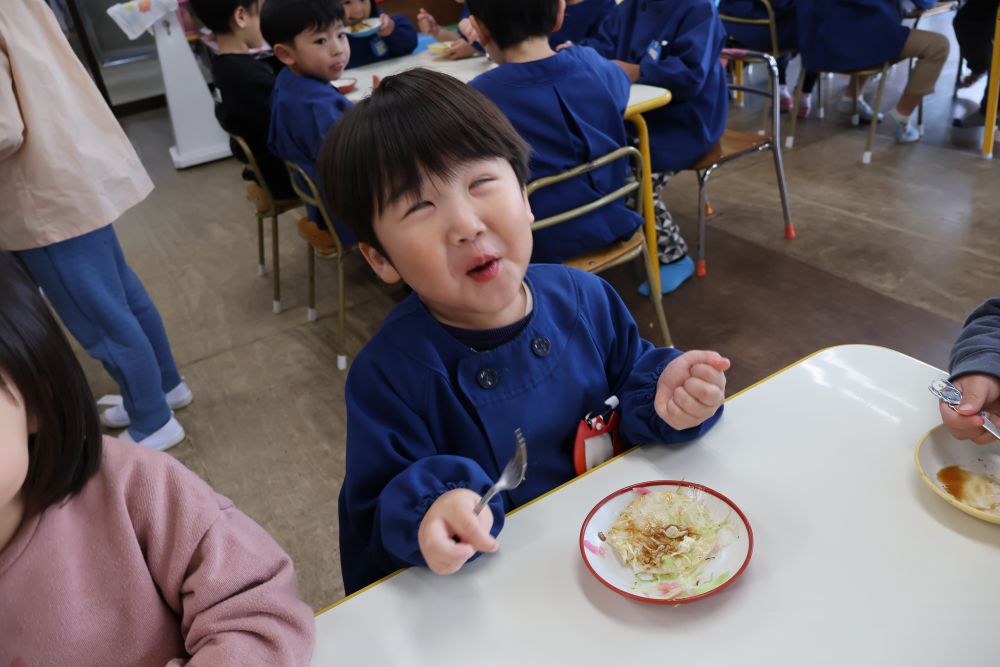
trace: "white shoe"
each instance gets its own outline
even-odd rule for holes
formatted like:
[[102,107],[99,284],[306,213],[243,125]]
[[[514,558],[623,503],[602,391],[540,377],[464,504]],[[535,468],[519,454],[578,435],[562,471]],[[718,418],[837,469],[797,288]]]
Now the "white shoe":
[[[165,451],[185,440],[186,434],[180,423],[172,416],[168,422],[158,430],[146,437],[136,443],[148,449],[160,451]],[[127,429],[116,436],[121,440],[125,442],[136,442],[132,437]]]
[[[100,403],[114,402],[116,403],[101,413],[100,418],[103,425],[109,428],[127,428],[131,422],[130,418],[121,400],[121,396],[112,395],[102,398]],[[172,410],[179,410],[189,405],[193,400],[193,395],[188,385],[182,380],[176,387],[166,393],[166,400],[168,407]]]

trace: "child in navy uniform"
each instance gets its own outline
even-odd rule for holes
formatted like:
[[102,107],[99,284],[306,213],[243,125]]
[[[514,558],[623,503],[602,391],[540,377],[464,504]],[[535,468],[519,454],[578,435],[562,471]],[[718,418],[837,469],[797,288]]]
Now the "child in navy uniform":
[[[275,55],[286,67],[278,75],[271,101],[271,117],[269,133],[269,148],[277,155],[298,165],[316,182],[316,159],[326,133],[353,104],[329,83],[341,77],[350,56],[350,45],[346,34],[344,8],[339,0],[267,0],[262,13],[261,26],[264,37],[272,45]],[[349,245],[354,243],[354,236],[334,219],[340,240]],[[320,233],[320,219],[316,210],[309,210],[309,218],[317,227],[312,233]]]
[[351,37],[353,41],[348,68],[359,67],[370,63],[410,54],[415,50],[418,41],[416,28],[405,16],[382,14],[373,0],[344,0],[343,4],[347,23],[351,24],[370,18],[380,18],[382,25],[378,32],[366,37]]
[[[423,564],[440,574],[455,572],[478,551],[494,551],[505,513],[575,476],[574,436],[581,419],[613,395],[619,400],[620,436],[629,443],[688,441],[703,434],[720,416],[729,361],[714,352],[658,349],[640,337],[637,326],[614,289],[598,277],[559,265],[529,265],[532,214],[525,191],[528,149],[501,112],[481,94],[450,76],[419,69],[389,77],[335,127],[323,148],[319,167],[323,186],[339,217],[357,233],[361,253],[384,282],[406,281],[414,293],[396,307],[354,361],[346,385],[348,431],[346,473],[339,501],[342,569],[347,592],[355,591],[400,567]],[[528,445],[528,478],[516,489],[497,495],[478,517],[472,509],[514,453],[514,428],[521,428]]]
[[[498,67],[477,77],[469,83],[497,104],[523,139],[531,146],[530,176],[532,180],[559,173],[597,158],[627,144],[624,117],[631,83],[621,69],[586,46],[554,52],[547,38],[562,22],[561,0],[468,0],[473,24],[482,43]],[[630,237],[641,224],[643,219],[621,199],[569,222],[535,232],[532,262],[560,262]],[[629,163],[623,159],[617,163],[536,192],[529,200],[535,217],[544,218],[597,199],[624,185]]]
[[[420,32],[431,36],[439,42],[451,42],[444,54],[446,58],[455,60],[467,58],[476,55],[477,51],[460,31],[452,31],[440,25],[435,17],[422,7],[417,14],[417,26]],[[460,16],[460,21],[468,21],[469,11],[463,0],[455,0],[462,5]]]
[[[200,21],[216,35],[220,53],[212,60],[212,74],[216,89],[217,100],[215,114],[220,124],[228,133],[242,137],[250,147],[273,196],[279,199],[295,197],[287,173],[281,159],[272,154],[268,148],[268,132],[270,117],[270,99],[275,83],[275,72],[269,64],[251,54],[249,50],[261,47],[263,43],[260,27],[261,0],[191,0],[191,8]],[[234,156],[243,163],[249,162],[234,140],[232,146]],[[244,170],[245,180],[254,180],[251,172]]]
[[[718,141],[724,132],[728,107],[727,83],[719,58],[726,37],[713,0],[624,0],[604,21],[596,37],[583,41],[622,67],[632,82],[664,87],[672,92],[670,105],[643,114],[649,129],[654,187],[662,188],[671,173],[690,167]],[[661,282],[665,290],[674,287],[693,273],[693,263],[686,255],[686,244],[664,207],[657,211],[661,267]]]
[[550,34],[550,43],[553,48],[566,42],[579,42],[596,34],[604,20],[616,8],[615,0],[566,0],[563,21],[560,28]]

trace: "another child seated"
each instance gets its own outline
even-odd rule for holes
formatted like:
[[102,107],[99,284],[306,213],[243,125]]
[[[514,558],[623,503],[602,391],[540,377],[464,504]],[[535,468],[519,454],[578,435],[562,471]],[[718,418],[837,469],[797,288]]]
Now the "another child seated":
[[579,42],[585,39],[595,36],[606,17],[614,10],[616,5],[615,0],[565,0],[565,10],[562,24],[560,28],[550,34],[550,43],[553,48],[566,42]]
[[956,412],[947,407],[942,400],[940,407],[943,422],[955,438],[972,441],[978,444],[989,444],[995,442],[995,437],[983,428],[979,412],[986,411],[988,418],[995,424],[1000,424],[1000,296],[988,300],[971,313],[951,351],[949,367],[951,380],[963,393],[963,399]]
[[416,28],[405,16],[383,14],[372,0],[344,0],[343,5],[347,23],[352,24],[370,18],[378,18],[381,22],[381,26],[377,33],[364,37],[352,37],[353,42],[349,58],[348,68],[358,67],[374,62],[409,54],[415,50],[418,41]]
[[[504,513],[563,483],[587,467],[573,439],[582,418],[617,396],[620,438],[629,443],[689,441],[705,433],[720,416],[728,361],[715,352],[657,349],[641,338],[636,324],[616,292],[599,277],[559,265],[530,265],[532,212],[525,192],[529,149],[500,110],[476,90],[447,75],[418,69],[389,77],[338,124],[324,145],[320,163],[321,181],[338,214],[358,235],[360,252],[384,282],[405,282],[414,292],[394,309],[353,363],[345,389],[348,420],[346,474],[339,501],[341,559],[346,591],[358,589],[403,566],[424,565],[439,574],[454,573],[477,552],[495,551]],[[516,428],[522,430],[528,446],[528,477],[518,488],[496,496],[478,517],[472,509],[514,453]]]
[[[450,59],[461,59],[473,56],[478,53],[460,31],[454,31],[447,29],[440,25],[436,18],[425,9],[420,8],[417,17],[417,26],[420,32],[432,36],[437,42],[450,42],[449,46],[443,55]],[[463,0],[455,0],[463,6],[459,20],[468,20],[469,11]]]
[[[630,82],[622,70],[587,46],[554,51],[548,42],[550,33],[561,26],[564,6],[561,0],[468,0],[473,23],[481,43],[499,67],[476,77],[470,84],[489,98],[502,110],[518,133],[531,146],[530,175],[531,180],[553,175],[596,159],[628,143],[623,117],[629,98]],[[532,262],[561,262],[630,237],[643,223],[640,215],[626,206],[623,198],[573,220],[535,232]],[[624,186],[630,162],[620,161],[559,184],[542,188],[529,198],[535,217],[545,218],[593,201]]]
[[298,597],[294,568],[288,556],[264,530],[172,457],[137,445],[102,437],[94,400],[78,361],[36,286],[10,254],[0,252],[0,601],[0,665],[308,665],[315,627],[310,609]]
[[[270,117],[270,99],[275,83],[275,72],[267,63],[250,54],[250,50],[261,47],[263,43],[260,27],[261,0],[191,0],[190,6],[200,21],[216,35],[219,52],[212,62],[212,73],[217,95],[215,114],[220,124],[228,133],[242,137],[247,143],[255,158],[272,195],[279,199],[295,197],[286,170],[280,158],[272,154],[268,148],[268,132]],[[249,162],[237,143],[232,141],[233,154],[244,163]],[[245,178],[253,180],[252,174],[247,170]]]
[[[326,133],[353,104],[329,83],[341,77],[350,56],[350,46],[346,31],[344,8],[339,0],[266,0],[262,14],[261,27],[265,39],[272,45],[275,55],[286,67],[279,73],[271,100],[271,118],[269,132],[269,148],[277,155],[298,165],[316,182],[316,159]],[[342,242],[349,245],[354,243],[354,236],[334,219],[337,234]],[[318,226],[312,233],[319,233],[322,225],[319,213],[310,207],[309,219]]]
[[[726,77],[719,58],[726,37],[713,0],[623,0],[602,24],[596,36],[582,42],[618,64],[633,82],[668,88],[673,96],[668,106],[642,114],[648,124],[654,185],[659,190],[673,172],[689,168],[720,139],[725,129],[728,101]],[[694,265],[686,255],[687,247],[664,205],[656,210],[661,266],[661,283],[665,290],[674,287],[693,273]]]

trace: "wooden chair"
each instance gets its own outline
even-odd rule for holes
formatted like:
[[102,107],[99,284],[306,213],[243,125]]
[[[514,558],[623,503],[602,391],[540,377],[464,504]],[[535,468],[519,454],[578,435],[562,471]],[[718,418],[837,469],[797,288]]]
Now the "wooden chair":
[[[770,0],[757,0],[764,8],[767,14],[767,18],[750,18],[728,15],[720,13],[720,19],[724,22],[745,25],[767,27],[769,30],[771,49],[768,53],[776,59],[794,53],[796,49],[782,49],[779,43],[777,29],[776,16]],[[736,92],[736,102],[737,106],[743,107],[744,66],[746,61],[734,56],[729,61],[733,67],[733,88]],[[766,134],[768,123],[768,113],[765,106],[763,113],[761,134]],[[740,47],[734,47],[737,52]]]
[[281,313],[280,275],[278,216],[286,212],[302,206],[302,202],[297,198],[279,199],[274,198],[255,157],[246,141],[241,136],[231,135],[243,152],[247,159],[247,163],[257,182],[249,182],[246,187],[247,199],[254,205],[257,222],[258,254],[258,275],[266,274],[263,227],[265,217],[271,219],[273,298],[272,308],[274,313]]
[[308,297],[307,320],[311,322],[317,319],[315,304],[315,257],[334,260],[337,264],[338,291],[337,364],[339,370],[346,370],[345,301],[344,256],[354,250],[357,246],[347,246],[341,241],[333,224],[328,210],[315,184],[306,172],[293,162],[285,160],[285,164],[288,171],[293,188],[304,204],[314,207],[320,214],[322,228],[307,217],[300,219],[299,224],[300,233],[307,242],[308,284]]
[[[646,229],[654,225],[653,215],[643,215],[644,223],[631,237],[563,262],[566,265],[597,274],[642,256],[650,288],[650,296],[666,347],[673,345],[662,304],[662,296],[657,288],[659,273],[654,267],[646,241],[646,235],[651,232],[655,235],[655,229]],[[621,187],[593,201],[534,222],[532,226],[533,232],[566,222],[631,194],[635,195],[637,210],[642,214],[643,198],[639,193],[642,182],[642,155],[638,149],[629,146],[617,149],[591,162],[579,165],[561,173],[537,179],[528,184],[527,189],[529,196],[538,190],[579,176],[603,167],[626,157],[632,160],[636,176],[636,180],[627,182]]]
[[712,213],[707,194],[708,181],[716,169],[741,157],[767,150],[772,152],[784,219],[784,234],[787,239],[794,239],[796,235],[791,219],[780,145],[780,112],[778,102],[777,60],[770,54],[743,50],[723,49],[723,56],[750,62],[759,62],[768,65],[770,89],[766,90],[750,86],[737,86],[742,92],[771,98],[770,132],[762,135],[727,129],[717,143],[689,169],[696,171],[699,187],[698,229],[699,233],[696,275],[703,276],[707,274],[706,251],[706,217]]
[[[870,164],[872,156],[872,148],[879,119],[879,110],[881,105],[888,72],[893,63],[887,62],[879,66],[859,70],[836,73],[850,75],[852,84],[855,88],[855,107],[851,117],[851,124],[857,127],[860,123],[860,117],[857,99],[861,91],[857,88],[858,77],[866,77],[877,76],[879,80],[875,103],[873,107],[874,113],[870,125],[865,148],[862,159],[862,164]],[[785,147],[789,149],[793,148],[797,122],[797,118],[805,75],[804,67],[800,73],[794,96],[794,105],[791,116],[791,126],[785,141]]]

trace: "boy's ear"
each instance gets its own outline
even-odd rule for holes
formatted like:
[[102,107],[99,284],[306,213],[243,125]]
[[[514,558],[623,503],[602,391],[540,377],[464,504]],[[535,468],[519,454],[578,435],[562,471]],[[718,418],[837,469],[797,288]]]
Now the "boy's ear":
[[556,20],[552,32],[555,32],[561,29],[563,23],[566,6],[565,0],[559,0],[559,7]]
[[295,64],[295,57],[292,48],[284,44],[280,44],[272,45],[272,49],[274,54],[283,65],[290,66]]
[[401,277],[387,257],[374,247],[364,242],[359,242],[358,247],[359,251],[377,275],[387,284],[393,284],[400,281]]
[[474,15],[470,15],[470,21],[477,34],[480,43],[484,48],[492,42],[492,35],[486,26]]
[[248,9],[242,6],[238,6],[231,17],[231,24],[235,27],[241,29],[246,27],[248,23],[249,15]]

